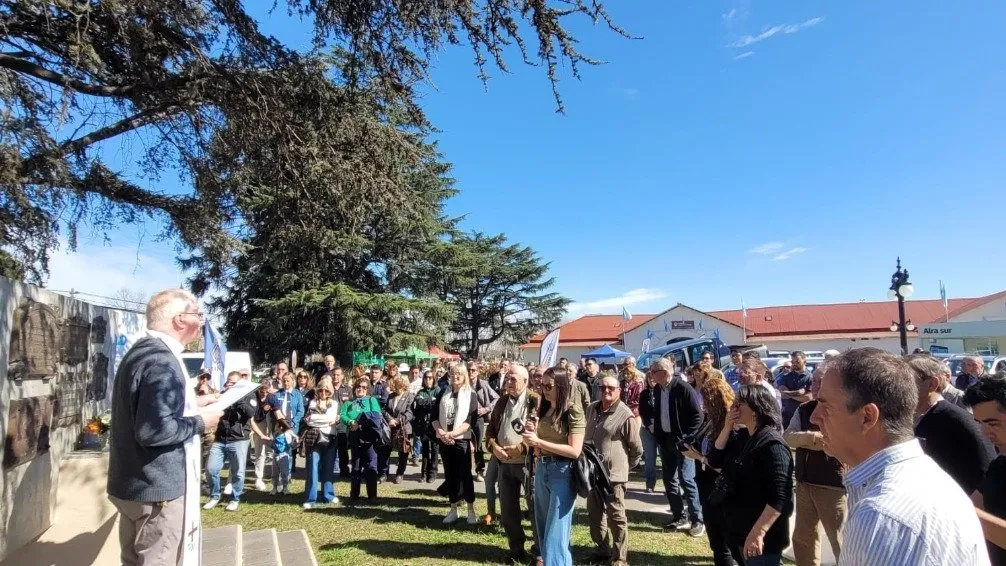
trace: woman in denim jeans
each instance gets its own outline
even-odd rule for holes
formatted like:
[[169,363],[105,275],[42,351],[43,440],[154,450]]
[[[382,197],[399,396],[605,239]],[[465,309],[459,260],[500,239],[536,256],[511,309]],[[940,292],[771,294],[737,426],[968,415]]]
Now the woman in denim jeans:
[[523,442],[539,454],[535,468],[534,497],[534,513],[535,529],[540,540],[539,552],[544,566],[571,566],[573,562],[569,547],[574,505],[576,496],[573,484],[573,466],[582,449],[585,429],[585,417],[581,408],[572,402],[570,377],[568,371],[558,366],[546,370],[539,384],[543,399],[539,408],[537,421],[527,421],[523,435]]

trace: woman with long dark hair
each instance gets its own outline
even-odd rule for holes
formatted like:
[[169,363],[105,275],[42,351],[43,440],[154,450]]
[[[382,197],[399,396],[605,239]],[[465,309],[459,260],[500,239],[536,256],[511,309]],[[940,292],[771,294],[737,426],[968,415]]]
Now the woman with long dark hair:
[[472,440],[478,405],[477,397],[471,386],[466,365],[454,361],[449,365],[447,374],[450,380],[450,388],[441,392],[434,407],[433,426],[440,444],[440,453],[443,460],[445,479],[445,485],[451,508],[443,523],[452,524],[460,518],[458,511],[461,501],[467,502],[468,510],[467,521],[470,525],[478,523],[479,519],[474,510],[475,495],[472,468]]
[[439,444],[435,433],[432,427],[434,409],[438,400],[439,389],[436,384],[436,379],[432,370],[426,370],[422,377],[422,386],[415,396],[413,404],[413,433],[420,437],[421,447],[421,481],[432,484],[437,474],[437,462],[439,455]]
[[[769,389],[756,385],[742,385],[708,456],[709,465],[722,471],[710,496],[711,500],[729,511],[726,516],[727,538],[733,557],[743,566],[780,566],[782,551],[789,545],[789,520],[794,508],[792,497],[794,469],[792,455],[781,434],[781,415],[778,401]],[[739,425],[743,430],[733,430]]]
[[573,467],[582,450],[585,430],[585,416],[580,406],[571,399],[570,375],[566,369],[555,367],[546,370],[539,383],[542,396],[537,422],[531,421],[525,424],[523,443],[538,452],[534,477],[534,513],[535,529],[540,541],[539,550],[544,566],[572,566],[572,557],[569,549],[573,512],[576,495],[573,485]]
[[725,508],[710,498],[719,472],[708,465],[707,458],[715,441],[723,427],[735,398],[735,392],[725,380],[714,377],[705,379],[699,392],[702,397],[705,421],[693,443],[687,446],[683,452],[686,457],[696,460],[696,481],[707,535],[715,566],[731,566],[735,564],[731,554],[727,538]]

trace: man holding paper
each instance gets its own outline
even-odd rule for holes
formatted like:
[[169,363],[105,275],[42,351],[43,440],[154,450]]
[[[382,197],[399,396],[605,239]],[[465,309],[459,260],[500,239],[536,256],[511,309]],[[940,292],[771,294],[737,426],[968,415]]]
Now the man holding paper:
[[222,414],[218,404],[200,408],[180,355],[185,345],[199,336],[204,319],[194,295],[181,289],[170,289],[154,294],[146,308],[147,335],[137,341],[125,354],[116,371],[112,395],[112,418],[115,425],[111,430],[110,457],[107,492],[120,514],[119,534],[121,550],[121,563],[125,565],[198,564],[200,559],[199,487],[200,435],[216,426]]
[[218,402],[226,401],[223,396],[232,391],[246,391],[245,396],[224,409],[222,417],[217,427],[213,443],[210,448],[207,466],[207,472],[210,482],[210,498],[202,509],[211,509],[220,502],[220,474],[226,458],[230,467],[229,483],[232,499],[225,509],[229,511],[237,511],[243,490],[248,450],[250,441],[251,420],[255,413],[255,409],[247,395],[254,391],[254,387],[238,387],[243,381],[240,372],[232,371],[227,375],[223,394]]

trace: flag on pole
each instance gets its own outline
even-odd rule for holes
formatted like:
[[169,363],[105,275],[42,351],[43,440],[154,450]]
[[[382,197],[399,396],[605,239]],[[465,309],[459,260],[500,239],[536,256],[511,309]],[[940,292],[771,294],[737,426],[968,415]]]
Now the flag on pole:
[[628,321],[632,319],[632,316],[630,312],[624,307],[623,306],[622,313],[622,317],[624,321]]
[[702,330],[704,329],[703,322],[700,318],[698,325],[698,329],[700,330]]
[[743,297],[741,300],[742,314],[743,318],[747,319],[747,311],[745,303]]
[[940,279],[940,295],[944,309],[948,309],[948,303],[946,289],[944,283]]
[[560,328],[557,328],[545,336],[541,344],[539,360],[539,365],[547,368],[552,367],[556,364],[558,356],[558,346],[559,342]]
[[669,333],[671,329],[666,320],[664,320],[663,323],[664,327],[664,331],[665,333]]
[[652,330],[648,329],[647,328],[645,338],[648,339],[652,338],[654,336],[654,332]]
[[207,321],[204,325],[204,359],[202,368],[210,372],[211,376],[211,382],[216,390],[222,390],[225,382],[225,373],[224,364],[226,356],[226,346],[215,328]]

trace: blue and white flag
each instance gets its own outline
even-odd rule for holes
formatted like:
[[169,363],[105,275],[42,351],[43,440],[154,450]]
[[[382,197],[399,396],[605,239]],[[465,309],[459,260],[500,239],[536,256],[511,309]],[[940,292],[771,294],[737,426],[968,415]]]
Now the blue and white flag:
[[717,340],[721,340],[720,332],[718,328],[714,328],[713,333],[713,337]]
[[699,330],[703,330],[704,328],[703,321],[700,319],[698,323],[698,328]]
[[549,333],[542,341],[540,349],[539,366],[546,368],[552,367],[556,364],[558,356],[558,347],[559,343],[560,327]]
[[216,331],[208,321],[204,325],[204,360],[202,368],[210,372],[211,376],[211,382],[216,390],[222,390],[226,378],[224,366],[226,355],[226,346],[217,331]]
[[622,312],[622,316],[623,320],[628,321],[632,319],[632,316],[630,312],[624,307],[623,306]]
[[942,280],[940,280],[940,295],[942,302],[942,304],[945,310],[948,308],[948,302],[946,290]]
[[671,329],[667,321],[665,320],[663,321],[664,327],[664,331],[665,333],[669,333]]
[[654,336],[654,332],[652,330],[648,329],[647,328],[645,337],[646,339],[650,339]]

